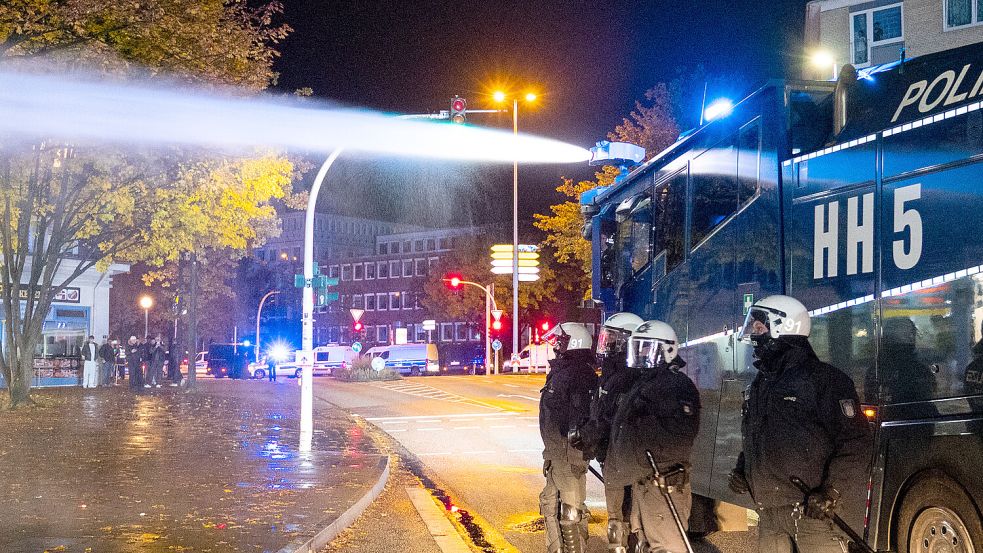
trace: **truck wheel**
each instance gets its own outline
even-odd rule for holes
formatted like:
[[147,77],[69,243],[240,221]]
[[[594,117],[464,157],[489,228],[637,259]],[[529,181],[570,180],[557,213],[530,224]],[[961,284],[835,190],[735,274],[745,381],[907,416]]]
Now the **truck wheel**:
[[975,505],[960,485],[940,471],[931,470],[917,481],[906,493],[898,517],[896,542],[900,553],[912,553],[926,551],[945,551],[974,553],[978,550],[983,551],[983,522]]

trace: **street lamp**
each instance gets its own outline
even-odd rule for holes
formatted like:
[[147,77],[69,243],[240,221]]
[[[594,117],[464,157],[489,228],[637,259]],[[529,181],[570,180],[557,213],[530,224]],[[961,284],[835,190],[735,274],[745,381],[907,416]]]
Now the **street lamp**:
[[259,303],[256,319],[256,333],[255,356],[256,363],[259,363],[260,359],[260,322],[262,309],[266,300],[273,295],[278,294],[280,292],[275,290],[269,292],[264,295]]
[[816,50],[810,57],[810,64],[819,69],[832,69],[832,80],[834,81],[838,79],[838,65],[835,58],[832,53],[826,50]]
[[149,309],[153,306],[154,302],[153,298],[148,295],[143,295],[139,300],[139,305],[145,312],[145,330],[144,337],[149,336]]
[[[518,287],[519,283],[518,272],[518,160],[516,156],[513,166],[513,248],[512,280],[513,306],[512,349],[513,356],[517,355],[519,350],[519,316]],[[512,111],[514,137],[518,137],[518,114],[519,96],[512,96],[513,107]],[[506,101],[508,96],[504,91],[494,91],[493,98],[498,104]],[[525,102],[530,103],[536,101],[537,97],[536,93],[529,92],[524,95]]]

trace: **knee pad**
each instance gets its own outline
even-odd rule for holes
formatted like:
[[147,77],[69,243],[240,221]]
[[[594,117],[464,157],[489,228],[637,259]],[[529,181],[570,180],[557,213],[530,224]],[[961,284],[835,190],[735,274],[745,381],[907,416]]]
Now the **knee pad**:
[[609,520],[607,526],[607,539],[610,547],[613,546],[624,546],[626,542],[626,537],[625,526],[623,522],[615,520]]
[[559,510],[559,518],[562,523],[572,524],[579,523],[582,518],[582,514],[578,507],[561,502]]

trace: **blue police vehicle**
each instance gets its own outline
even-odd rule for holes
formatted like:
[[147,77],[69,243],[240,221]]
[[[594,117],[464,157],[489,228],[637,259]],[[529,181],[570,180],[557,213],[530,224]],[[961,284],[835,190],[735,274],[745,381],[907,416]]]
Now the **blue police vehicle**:
[[[608,314],[623,310],[670,323],[680,335],[688,374],[702,392],[703,418],[694,457],[693,491],[703,497],[751,507],[750,498],[729,492],[727,481],[741,447],[741,395],[755,375],[750,348],[734,339],[749,304],[772,293],[795,296],[808,307],[814,320],[811,341],[820,357],[852,375],[864,404],[863,413],[876,429],[866,485],[848,492],[859,509],[847,519],[877,551],[983,550],[983,230],[983,43],[859,71],[846,66],[838,82],[771,81],[735,106],[730,116],[704,125],[636,169],[620,182],[581,200],[593,249],[593,295]],[[705,520],[691,520],[698,531]]]

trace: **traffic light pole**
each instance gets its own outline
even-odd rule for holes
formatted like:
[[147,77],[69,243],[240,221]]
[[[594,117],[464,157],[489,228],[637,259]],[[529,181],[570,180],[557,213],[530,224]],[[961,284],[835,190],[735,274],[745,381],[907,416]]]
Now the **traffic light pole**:
[[302,302],[302,359],[297,360],[302,363],[300,441],[299,452],[311,452],[313,429],[313,330],[314,292],[313,288],[314,272],[314,262],[313,247],[315,212],[319,191],[327,172],[343,150],[340,148],[333,151],[324,162],[318,172],[309,195],[305,224],[304,257],[304,284]]
[[[489,373],[489,366],[491,363],[491,341],[490,337],[492,326],[492,310],[498,310],[494,297],[494,283],[490,284],[486,287],[474,282],[456,279],[457,284],[464,284],[474,286],[482,290],[486,296],[486,301],[485,320],[486,324],[485,331],[485,371],[486,377]],[[497,361],[495,369],[497,375]]]
[[273,290],[264,295],[259,303],[256,319],[255,352],[255,362],[259,364],[261,350],[260,339],[260,325],[262,309],[266,300],[273,295],[279,294],[279,291]]
[[[516,360],[519,353],[519,334],[520,328],[519,313],[518,290],[519,285],[518,264],[518,161],[516,157],[513,168],[513,238],[512,251],[513,255],[512,274],[513,313],[512,328],[512,359]],[[514,137],[518,137],[518,101],[516,97],[513,101],[513,125]],[[513,372],[517,372],[517,364],[513,361],[512,366]]]

